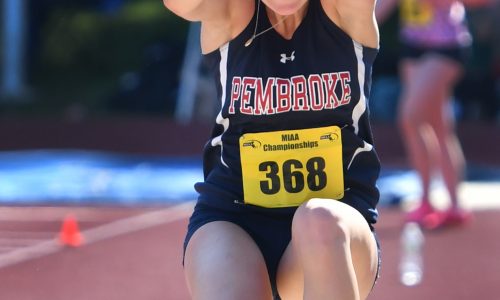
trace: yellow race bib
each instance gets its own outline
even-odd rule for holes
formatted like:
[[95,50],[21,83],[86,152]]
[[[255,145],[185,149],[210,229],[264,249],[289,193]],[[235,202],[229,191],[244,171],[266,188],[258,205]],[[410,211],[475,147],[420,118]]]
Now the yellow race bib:
[[401,3],[400,14],[402,21],[410,25],[419,26],[423,26],[429,24],[432,20],[434,16],[433,9],[431,4],[424,1],[414,0],[403,0]]
[[244,203],[270,208],[298,206],[305,201],[311,198],[323,198],[342,199],[344,192],[341,131],[337,125],[319,128],[244,134],[239,138],[244,196]]

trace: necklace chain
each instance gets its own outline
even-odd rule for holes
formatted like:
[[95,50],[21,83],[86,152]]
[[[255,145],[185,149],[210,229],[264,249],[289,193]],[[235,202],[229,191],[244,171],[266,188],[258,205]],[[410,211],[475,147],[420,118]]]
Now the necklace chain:
[[248,47],[254,40],[254,39],[263,34],[274,28],[284,22],[287,18],[288,16],[283,17],[282,19],[270,27],[258,33],[257,32],[258,23],[260,12],[261,0],[259,0],[257,6],[257,12],[255,25],[253,35],[244,43],[245,47]]

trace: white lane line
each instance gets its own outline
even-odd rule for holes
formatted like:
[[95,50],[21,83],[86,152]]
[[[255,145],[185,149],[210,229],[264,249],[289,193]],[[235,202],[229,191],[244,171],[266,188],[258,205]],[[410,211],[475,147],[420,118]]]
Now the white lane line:
[[[191,213],[194,206],[194,200],[164,209],[122,219],[94,228],[86,230],[81,232],[84,238],[84,246],[89,245],[96,242],[160,225],[174,222],[182,219],[188,217]],[[66,247],[60,245],[57,239],[53,238],[42,242],[32,246],[20,248],[16,250],[0,255],[0,268],[2,268],[58,252]]]
[[45,240],[45,239],[25,238],[1,238],[0,236],[0,246],[15,246],[19,247],[28,246],[36,244]]
[[121,235],[172,222],[188,217],[191,213],[194,206],[194,202],[189,202],[181,204],[163,210],[155,211],[124,219],[115,221],[95,228],[90,229],[82,233],[85,239],[85,244],[93,243]]
[[0,246],[0,252],[3,253],[17,249],[19,248],[15,246]]
[[0,255],[0,268],[2,268],[19,263],[35,258],[40,257],[54,253],[58,251],[63,248],[55,239],[52,240],[48,240],[32,246],[20,248],[16,250]]
[[57,233],[53,231],[38,232],[34,231],[1,231],[0,229],[0,238],[14,238],[12,239],[21,238],[33,238],[46,240],[46,239],[54,237]]
[[34,206],[20,206],[16,207],[0,207],[0,221],[5,222],[31,222],[35,221],[46,222],[58,222],[69,213],[74,213],[81,222],[96,222],[109,219],[110,216],[117,218],[126,214],[120,211],[117,212],[113,209],[93,207],[73,207],[69,206],[58,207],[48,206],[44,207]]

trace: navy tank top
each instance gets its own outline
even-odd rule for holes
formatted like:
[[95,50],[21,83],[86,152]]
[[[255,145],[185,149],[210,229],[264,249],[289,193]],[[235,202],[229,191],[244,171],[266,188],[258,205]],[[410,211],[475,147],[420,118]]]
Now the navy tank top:
[[[314,128],[335,125],[341,128],[342,140],[342,155],[345,191],[343,201],[360,211],[370,224],[375,223],[378,215],[376,208],[379,197],[376,181],[379,175],[380,165],[378,157],[373,147],[373,140],[369,122],[368,100],[370,92],[372,66],[378,50],[362,46],[351,38],[330,20],[323,9],[319,0],[310,0],[305,17],[290,39],[285,39],[273,29],[259,36],[246,48],[245,43],[253,34],[256,20],[257,8],[251,21],[241,34],[215,51],[204,55],[204,59],[214,75],[220,109],[211,136],[204,149],[204,182],[196,183],[194,188],[200,193],[198,201],[221,208],[238,210],[244,205],[241,168],[239,138],[245,133],[265,132],[294,129]],[[257,28],[258,33],[271,27],[267,13],[262,4],[259,14]],[[271,208],[277,212],[290,212],[290,208]]]

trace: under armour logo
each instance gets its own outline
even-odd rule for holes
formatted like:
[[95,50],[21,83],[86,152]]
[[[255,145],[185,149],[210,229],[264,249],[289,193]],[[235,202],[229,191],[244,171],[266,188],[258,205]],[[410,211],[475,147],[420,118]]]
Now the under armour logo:
[[284,64],[288,61],[294,61],[295,57],[294,53],[296,52],[294,50],[288,58],[285,53],[282,53],[281,56],[280,62]]

